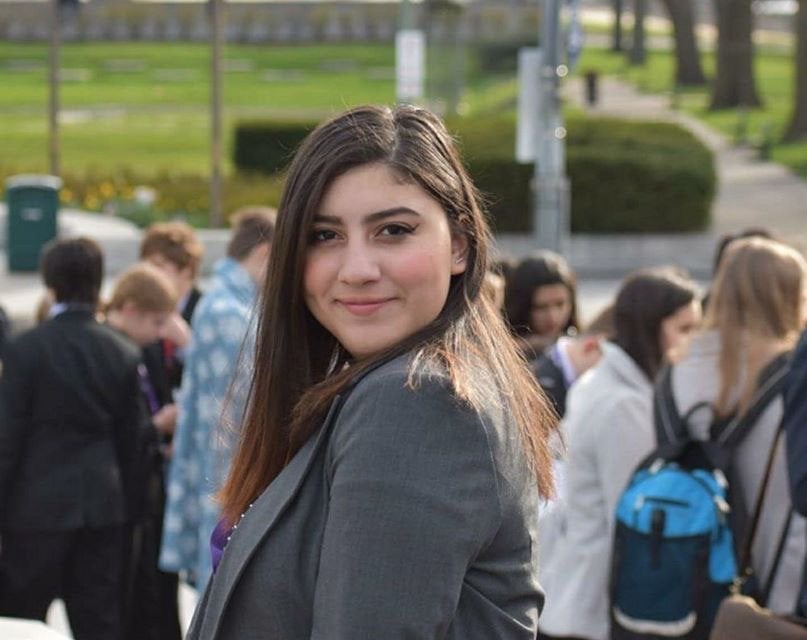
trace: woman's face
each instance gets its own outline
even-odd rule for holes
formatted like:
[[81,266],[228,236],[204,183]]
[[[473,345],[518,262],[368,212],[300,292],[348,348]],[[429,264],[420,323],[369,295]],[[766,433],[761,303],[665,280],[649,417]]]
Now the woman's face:
[[332,334],[354,358],[365,358],[395,345],[435,320],[445,304],[452,275],[464,273],[467,244],[465,238],[452,236],[447,216],[441,205],[415,183],[404,183],[384,164],[369,164],[352,169],[334,180],[323,196],[310,233],[303,284],[307,307],[319,323]]
[[562,334],[568,323],[572,312],[572,300],[570,290],[563,284],[552,284],[540,286],[533,290],[530,313],[530,328],[533,333],[553,341]]
[[700,325],[702,312],[700,302],[694,299],[692,302],[679,308],[676,312],[664,319],[661,324],[661,341],[662,351],[670,362],[676,362],[685,353],[691,338],[695,331]]

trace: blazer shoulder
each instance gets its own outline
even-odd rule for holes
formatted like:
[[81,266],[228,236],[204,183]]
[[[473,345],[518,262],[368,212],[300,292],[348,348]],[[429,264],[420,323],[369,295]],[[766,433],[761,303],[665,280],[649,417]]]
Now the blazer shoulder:
[[[329,447],[336,460],[344,452],[354,447],[376,452],[392,448],[397,456],[410,459],[414,468],[428,463],[424,448],[449,458],[464,459],[496,477],[498,443],[506,429],[501,429],[500,409],[492,407],[478,410],[457,396],[449,377],[438,368],[416,365],[413,373],[411,358],[404,356],[386,363],[365,376],[346,397],[334,425]],[[371,455],[367,464],[385,464],[379,455]]]
[[392,409],[401,405],[417,403],[424,407],[437,408],[433,405],[457,406],[460,410],[462,405],[455,393],[451,381],[447,374],[436,366],[413,363],[412,353],[394,358],[373,370],[360,379],[345,400],[343,412],[349,412],[359,404],[382,402]]
[[143,359],[143,349],[139,347],[136,343],[116,330],[104,324],[97,323],[92,325],[90,330],[100,339],[106,342],[112,348],[118,351],[126,360],[140,363]]

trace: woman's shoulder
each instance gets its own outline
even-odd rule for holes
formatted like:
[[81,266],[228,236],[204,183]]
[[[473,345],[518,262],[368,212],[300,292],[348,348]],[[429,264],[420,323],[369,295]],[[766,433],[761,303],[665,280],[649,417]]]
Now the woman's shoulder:
[[450,378],[445,370],[433,363],[421,361],[416,354],[406,353],[381,364],[363,375],[348,392],[344,402],[342,413],[348,413],[359,408],[366,409],[367,405],[381,407],[391,414],[399,410],[416,410],[421,413],[430,409],[443,413],[464,410],[463,404],[457,397]]
[[362,378],[345,399],[335,425],[333,448],[337,450],[359,440],[383,441],[394,445],[401,455],[412,453],[421,458],[427,449],[452,458],[461,458],[493,473],[494,477],[521,476],[527,467],[518,426],[493,383],[484,383],[483,387],[490,387],[490,394],[473,405],[459,396],[447,371],[438,364],[408,354],[385,363]]
[[447,367],[436,358],[417,352],[411,352],[396,357],[378,366],[362,376],[349,392],[345,401],[345,407],[361,402],[384,402],[391,406],[399,403],[404,406],[416,405],[419,412],[429,408],[447,416],[453,415],[476,421],[483,421],[500,413],[505,403],[503,396],[491,375],[485,373],[485,367],[476,367],[473,383],[467,385],[473,395],[473,404],[458,393],[455,381],[449,373]]

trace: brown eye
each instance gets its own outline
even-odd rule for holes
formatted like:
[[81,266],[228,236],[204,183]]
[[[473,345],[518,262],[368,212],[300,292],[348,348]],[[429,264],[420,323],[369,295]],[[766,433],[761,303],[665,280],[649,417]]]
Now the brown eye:
[[397,223],[387,225],[381,230],[380,235],[391,236],[399,236],[411,234],[414,230],[414,228],[398,223]]
[[310,236],[310,244],[316,244],[326,242],[332,240],[336,238],[336,234],[334,231],[326,229],[319,229],[312,232]]

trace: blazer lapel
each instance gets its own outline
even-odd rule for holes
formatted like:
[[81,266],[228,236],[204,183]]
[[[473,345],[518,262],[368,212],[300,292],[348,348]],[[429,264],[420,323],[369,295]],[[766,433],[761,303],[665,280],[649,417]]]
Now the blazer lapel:
[[315,457],[325,441],[342,403],[342,396],[337,396],[332,403],[325,420],[318,433],[310,438],[289,463],[253,504],[234,532],[231,542],[225,551],[215,574],[209,583],[188,633],[188,638],[212,639],[216,637],[228,601],[246,565],[262,541],[269,533],[294,497],[307,474]]

